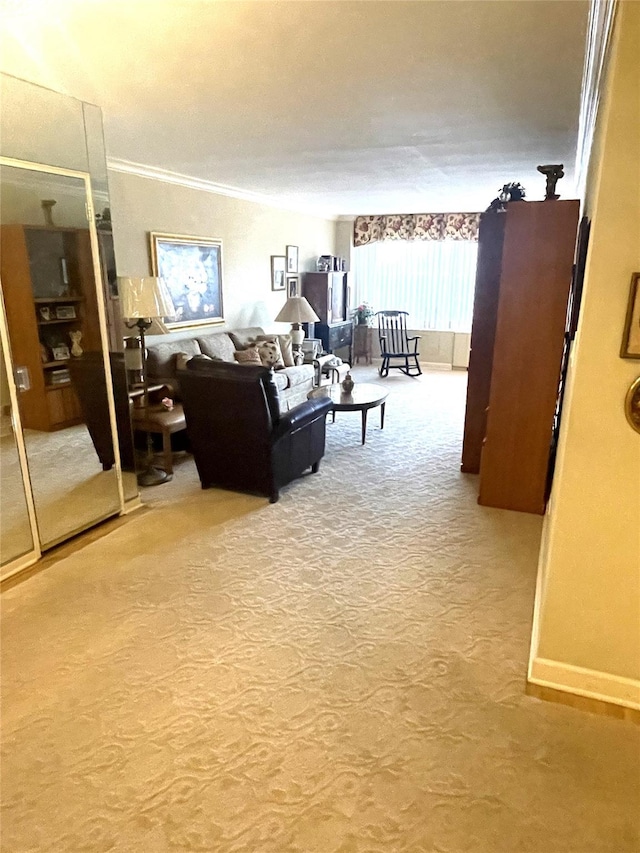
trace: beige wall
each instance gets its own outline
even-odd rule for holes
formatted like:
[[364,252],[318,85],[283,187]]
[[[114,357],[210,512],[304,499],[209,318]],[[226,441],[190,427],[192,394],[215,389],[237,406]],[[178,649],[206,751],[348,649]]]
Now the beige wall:
[[144,275],[150,273],[148,233],[152,231],[221,238],[223,249],[223,303],[226,326],[270,325],[286,299],[285,291],[272,292],[270,282],[270,255],[284,255],[286,244],[299,246],[299,271],[315,271],[318,254],[335,254],[335,222],[170,183],[110,170],[109,181],[117,270],[119,275]]
[[[618,12],[607,89],[601,107],[588,190],[588,211],[592,224],[581,317],[571,363],[557,468],[546,525],[542,555],[537,648],[534,640],[532,674],[552,676],[555,668],[559,686],[593,685],[593,690],[615,700],[640,696],[635,685],[624,679],[640,680],[640,437],[626,422],[622,406],[627,388],[640,371],[640,362],[619,358],[631,273],[640,270],[640,85],[637,50],[640,39],[640,3],[622,2]],[[571,667],[584,668],[592,673],[571,672]]]

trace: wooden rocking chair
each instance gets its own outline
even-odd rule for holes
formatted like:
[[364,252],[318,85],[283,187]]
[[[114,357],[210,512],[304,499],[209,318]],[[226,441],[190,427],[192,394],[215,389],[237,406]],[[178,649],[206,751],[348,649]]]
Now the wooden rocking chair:
[[[396,368],[409,376],[419,376],[422,372],[418,360],[419,354],[417,350],[419,336],[408,337],[406,323],[408,312],[404,311],[379,311],[376,315],[378,319],[378,327],[380,347],[382,362],[379,373],[382,378],[388,376],[389,368]],[[400,363],[391,363],[392,360]]]

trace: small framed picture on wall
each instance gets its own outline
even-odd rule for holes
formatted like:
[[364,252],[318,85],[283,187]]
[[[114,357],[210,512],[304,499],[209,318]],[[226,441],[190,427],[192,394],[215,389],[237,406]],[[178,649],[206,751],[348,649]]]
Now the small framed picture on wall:
[[300,293],[299,276],[287,276],[287,293],[288,297],[297,297],[301,295]]
[[297,246],[287,245],[286,248],[286,269],[287,273],[298,273],[298,258],[299,250]]
[[285,274],[286,266],[286,258],[283,256],[271,256],[271,290],[276,291],[285,290],[286,288]]

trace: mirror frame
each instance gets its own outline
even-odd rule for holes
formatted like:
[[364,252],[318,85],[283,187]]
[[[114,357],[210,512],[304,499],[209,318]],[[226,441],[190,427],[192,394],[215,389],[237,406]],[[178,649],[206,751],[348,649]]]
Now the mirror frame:
[[[107,284],[104,280],[101,248],[97,230],[96,211],[110,205],[102,113],[100,107],[1,71],[0,80],[3,108],[0,118],[0,161],[5,165],[82,178],[85,183],[90,220],[89,228],[95,278],[98,292],[98,308],[100,331],[106,375],[111,380],[110,349],[107,312]],[[142,506],[135,475],[123,474],[118,449],[118,437],[114,401],[113,382],[107,381],[110,424],[114,443],[121,516]],[[18,559],[15,568],[12,561],[6,564],[2,580],[40,559],[33,497],[30,492],[26,454],[21,426],[15,430],[17,442],[23,446],[19,451],[35,549],[27,557]],[[11,350],[6,327],[6,316],[3,309],[0,313],[0,324],[9,384],[14,419],[19,417],[18,402],[12,371]],[[48,127],[51,134],[31,133],[24,116],[36,115],[40,129]],[[54,136],[56,129],[60,132],[63,144]],[[26,108],[30,105],[40,105],[35,112]],[[42,116],[47,118],[43,125]]]

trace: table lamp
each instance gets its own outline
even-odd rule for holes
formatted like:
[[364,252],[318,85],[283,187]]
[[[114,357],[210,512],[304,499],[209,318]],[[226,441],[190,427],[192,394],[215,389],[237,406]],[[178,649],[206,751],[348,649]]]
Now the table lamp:
[[274,322],[288,322],[292,324],[291,335],[292,344],[296,349],[300,349],[305,337],[305,332],[301,325],[303,323],[312,323],[316,322],[320,319],[311,306],[305,297],[289,297],[285,304],[276,317]]
[[[143,385],[143,405],[146,411],[149,405],[149,386],[147,370],[147,356],[145,342],[146,331],[150,328],[154,319],[174,316],[175,310],[171,297],[163,279],[156,277],[149,276],[145,277],[118,277],[118,288],[122,315],[128,329],[137,328],[140,336],[141,366]],[[142,486],[156,485],[171,480],[171,475],[153,466],[153,441],[151,433],[147,431],[147,446],[146,469],[138,474],[138,483]]]

